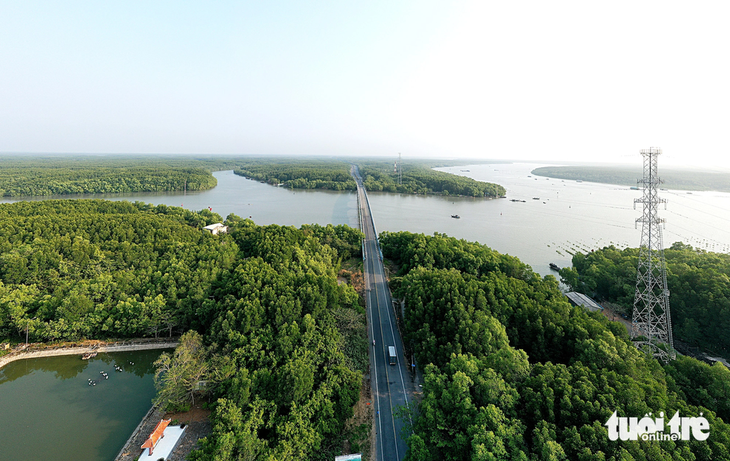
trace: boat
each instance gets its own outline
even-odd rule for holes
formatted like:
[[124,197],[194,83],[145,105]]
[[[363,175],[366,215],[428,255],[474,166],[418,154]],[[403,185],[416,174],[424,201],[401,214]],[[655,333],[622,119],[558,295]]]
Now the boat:
[[456,219],[460,219],[460,217],[457,213],[457,215],[451,215],[451,217]]
[[533,197],[533,200],[540,200],[540,198],[538,197]]
[[81,359],[83,360],[87,360],[96,356],[97,356],[97,352],[90,352],[82,355]]
[[561,268],[554,263],[549,263],[549,266],[551,270],[557,271],[561,270],[559,269]]

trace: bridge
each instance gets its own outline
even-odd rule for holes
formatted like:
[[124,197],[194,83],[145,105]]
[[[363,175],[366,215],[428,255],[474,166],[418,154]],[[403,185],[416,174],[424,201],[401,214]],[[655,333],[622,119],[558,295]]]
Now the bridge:
[[[370,357],[370,377],[374,401],[376,445],[375,459],[383,461],[400,460],[404,458],[407,448],[403,432],[405,422],[396,415],[398,409],[412,402],[416,390],[410,374],[411,361],[405,356],[402,339],[399,332],[382,260],[382,252],[379,246],[378,237],[365,188],[357,167],[353,165],[350,172],[357,182],[358,203],[361,229],[365,236],[363,243],[363,253],[367,311],[369,323]],[[389,365],[388,346],[395,346],[397,358],[395,365]]]

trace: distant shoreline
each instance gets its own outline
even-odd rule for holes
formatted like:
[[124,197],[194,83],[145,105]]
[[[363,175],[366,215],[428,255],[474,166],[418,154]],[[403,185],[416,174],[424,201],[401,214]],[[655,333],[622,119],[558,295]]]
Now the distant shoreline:
[[[641,168],[631,168],[591,166],[547,166],[533,169],[531,173],[540,176],[559,179],[591,182],[632,187],[636,187],[643,173]],[[730,173],[718,173],[671,169],[664,169],[660,167],[658,173],[663,182],[661,187],[674,190],[693,191],[707,191],[730,192]]]
[[87,346],[48,348],[28,351],[26,350],[15,351],[0,358],[0,370],[6,365],[15,361],[34,358],[49,357],[71,355],[81,355],[91,352],[99,352],[103,353],[161,349],[173,348],[178,345],[178,340],[172,341],[143,342],[131,343],[97,343]]

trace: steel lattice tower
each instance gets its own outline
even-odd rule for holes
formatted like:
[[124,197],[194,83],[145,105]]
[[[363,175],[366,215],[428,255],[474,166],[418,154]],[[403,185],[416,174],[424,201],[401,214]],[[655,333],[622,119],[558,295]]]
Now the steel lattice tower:
[[652,148],[640,150],[643,157],[643,178],[638,181],[643,191],[643,198],[635,199],[634,206],[638,203],[643,203],[643,215],[636,219],[636,224],[642,223],[641,243],[637,271],[637,280],[633,311],[631,338],[639,349],[647,349],[654,356],[665,362],[675,358],[676,354],[673,347],[669,300],[669,291],[667,287],[666,272],[661,225],[665,220],[658,217],[658,205],[667,201],[658,197],[658,187],[662,182],[657,173],[657,161],[662,149]]
[[397,161],[398,180],[398,184],[401,185],[402,183],[402,174],[401,157],[401,153],[399,153],[398,162]]

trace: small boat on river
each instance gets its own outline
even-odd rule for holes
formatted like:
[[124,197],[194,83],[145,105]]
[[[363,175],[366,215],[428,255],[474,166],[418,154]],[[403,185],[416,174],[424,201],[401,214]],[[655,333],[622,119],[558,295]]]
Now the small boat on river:
[[561,268],[554,263],[549,263],[549,266],[551,270],[557,271],[561,270],[559,269]]
[[457,213],[457,215],[451,215],[452,218],[456,219],[460,219],[460,217]]

